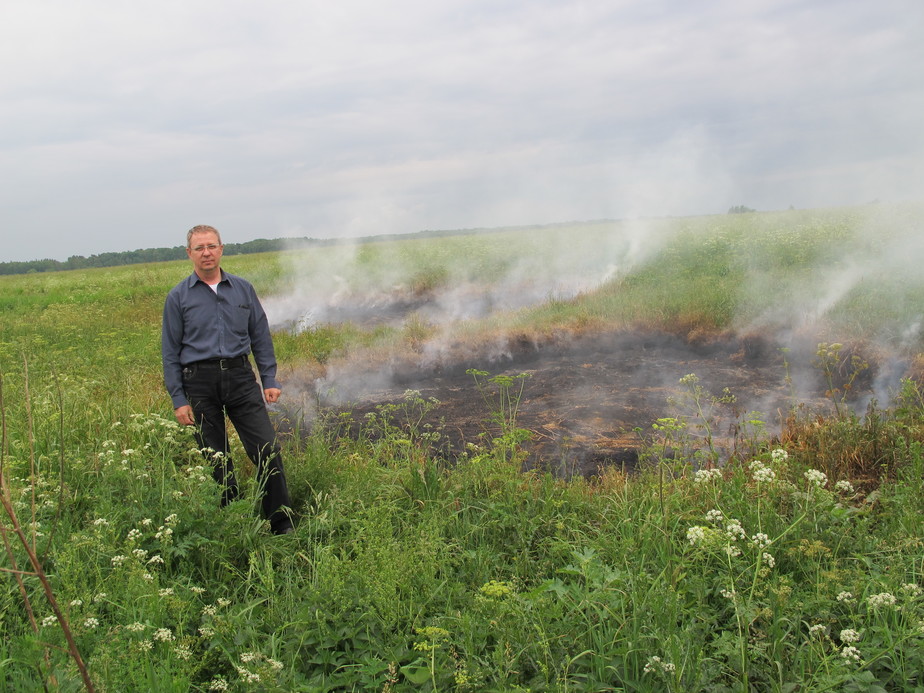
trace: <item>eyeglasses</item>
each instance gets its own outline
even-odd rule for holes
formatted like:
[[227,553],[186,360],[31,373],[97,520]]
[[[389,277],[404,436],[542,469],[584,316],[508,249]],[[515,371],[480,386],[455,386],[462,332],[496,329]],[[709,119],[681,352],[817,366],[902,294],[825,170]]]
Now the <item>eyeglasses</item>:
[[200,253],[206,250],[213,252],[222,247],[221,245],[217,244],[210,244],[206,245],[199,245],[191,248],[192,252]]

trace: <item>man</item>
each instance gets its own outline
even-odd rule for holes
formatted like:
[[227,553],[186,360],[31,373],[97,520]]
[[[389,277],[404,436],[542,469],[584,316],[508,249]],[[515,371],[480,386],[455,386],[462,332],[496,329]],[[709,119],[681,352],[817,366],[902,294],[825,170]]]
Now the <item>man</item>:
[[[225,417],[230,419],[248,455],[255,465],[262,495],[262,508],[274,534],[288,534],[294,530],[288,512],[291,502],[283,469],[280,449],[265,404],[276,402],[281,393],[275,377],[277,365],[267,319],[253,286],[243,278],[224,272],[220,267],[223,248],[219,232],[213,227],[200,225],[188,230],[186,251],[195,271],[170,291],[165,301],[162,330],[162,356],[165,385],[172,399],[178,423],[196,427],[196,439],[201,448],[211,450],[214,478],[223,488],[221,506],[226,505],[240,495],[229,450]],[[262,387],[258,383],[248,358],[249,353],[253,354]]]

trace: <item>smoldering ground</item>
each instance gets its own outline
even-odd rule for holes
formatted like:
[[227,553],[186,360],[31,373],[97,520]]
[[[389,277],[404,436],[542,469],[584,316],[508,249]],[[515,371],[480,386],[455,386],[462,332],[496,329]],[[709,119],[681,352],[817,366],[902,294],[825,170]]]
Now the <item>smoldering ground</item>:
[[[666,416],[686,421],[685,437],[692,446],[712,446],[720,460],[743,453],[757,436],[778,434],[791,412],[832,414],[835,403],[860,413],[874,400],[888,406],[903,378],[914,374],[912,350],[863,341],[845,344],[825,366],[818,350],[820,336],[815,328],[832,302],[874,271],[881,272],[887,258],[884,252],[866,257],[863,265],[846,251],[832,263],[827,284],[825,272],[813,274],[811,289],[797,302],[793,292],[773,310],[751,316],[724,330],[633,328],[560,329],[539,334],[514,327],[475,341],[459,335],[459,325],[551,301],[568,301],[635,267],[643,258],[655,255],[668,239],[635,226],[619,237],[595,237],[589,246],[566,234],[538,261],[527,253],[487,285],[465,276],[445,278],[440,286],[413,284],[413,271],[391,257],[385,264],[392,270],[372,286],[358,286],[348,277],[360,248],[341,249],[339,259],[288,295],[269,300],[267,309],[276,325],[298,330],[347,321],[362,328],[418,322],[433,328],[428,337],[405,351],[334,357],[316,370],[286,373],[286,398],[276,417],[280,426],[306,430],[336,419],[339,434],[376,436],[376,430],[364,429],[369,416],[388,404],[401,411],[409,405],[408,391],[435,405],[418,424],[441,434],[432,450],[450,459],[500,433],[491,376],[514,376],[518,427],[528,431],[527,465],[545,468],[563,476],[595,474],[602,466],[632,467],[655,434],[653,425]],[[908,341],[914,345],[920,338],[914,321],[907,321]],[[489,373],[476,382],[470,369]],[[351,425],[346,426],[340,412],[348,412]],[[895,238],[882,249],[898,245]]]
[[[715,335],[690,341],[674,334],[638,331],[559,334],[536,341],[523,336],[511,338],[502,349],[449,356],[438,363],[405,357],[374,368],[346,362],[331,367],[323,378],[294,385],[312,397],[297,404],[291,399],[279,419],[302,417],[317,421],[320,413],[348,412],[352,426],[343,426],[343,417],[332,417],[343,435],[358,435],[369,415],[388,405],[403,412],[415,398],[438,403],[415,425],[441,433],[433,451],[451,460],[472,444],[480,446],[503,431],[492,415],[497,411],[499,390],[491,385],[490,376],[509,376],[514,382],[509,393],[518,399],[516,426],[531,433],[523,448],[527,451],[527,466],[544,468],[565,477],[596,474],[602,466],[635,467],[641,449],[654,440],[653,424],[667,416],[687,421],[686,437],[694,447],[706,448],[708,434],[721,462],[734,454],[747,454],[755,437],[778,432],[791,411],[833,413],[831,397],[824,395],[829,386],[817,366],[814,345],[807,340],[784,351],[762,335]],[[850,394],[839,394],[846,406],[861,408],[872,396],[874,386],[887,393],[896,391],[910,363],[892,359],[886,364],[873,363],[858,377]],[[834,376],[842,387],[852,375],[843,367]],[[470,369],[490,373],[477,383]],[[683,386],[680,381],[693,373],[696,381]],[[406,416],[393,413],[395,425],[400,425]],[[374,438],[377,430],[363,432]]]

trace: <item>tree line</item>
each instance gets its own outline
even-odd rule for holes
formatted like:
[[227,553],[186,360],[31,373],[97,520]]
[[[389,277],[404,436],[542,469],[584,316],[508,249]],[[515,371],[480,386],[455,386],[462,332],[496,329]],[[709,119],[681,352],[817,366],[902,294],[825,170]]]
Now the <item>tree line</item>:
[[[0,262],[0,275],[22,274],[92,268],[177,260],[187,258],[184,245],[167,248],[150,248],[119,252],[107,252],[88,256],[74,255],[63,261],[48,259],[28,261]],[[328,242],[305,237],[294,239],[257,239],[241,243],[225,243],[224,255],[246,254],[277,251],[289,248],[317,244],[324,244]]]
[[[152,248],[118,252],[107,252],[88,256],[74,255],[63,261],[48,259],[25,261],[0,262],[0,275],[22,274],[148,263],[183,259],[187,257],[184,245],[167,248]],[[349,239],[319,239],[304,237],[273,239],[257,239],[241,243],[225,243],[223,255],[247,254],[270,252],[314,246],[323,246],[347,243],[364,243],[474,233],[501,231],[505,229],[466,229],[462,230],[428,230],[406,234],[390,234]]]

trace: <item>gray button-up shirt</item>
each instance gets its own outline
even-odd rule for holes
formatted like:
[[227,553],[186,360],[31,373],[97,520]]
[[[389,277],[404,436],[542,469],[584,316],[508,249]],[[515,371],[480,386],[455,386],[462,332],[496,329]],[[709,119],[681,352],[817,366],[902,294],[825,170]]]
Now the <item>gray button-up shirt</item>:
[[162,331],[162,355],[165,384],[175,408],[188,405],[182,382],[182,368],[196,361],[237,357],[252,353],[264,389],[280,387],[275,379],[277,366],[267,318],[252,285],[245,279],[222,271],[220,282],[215,292],[194,273],[182,281],[169,292],[164,305]]

